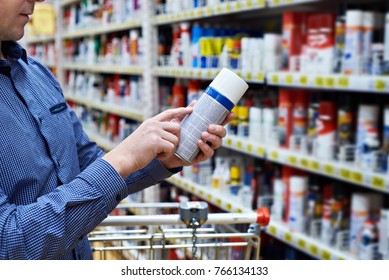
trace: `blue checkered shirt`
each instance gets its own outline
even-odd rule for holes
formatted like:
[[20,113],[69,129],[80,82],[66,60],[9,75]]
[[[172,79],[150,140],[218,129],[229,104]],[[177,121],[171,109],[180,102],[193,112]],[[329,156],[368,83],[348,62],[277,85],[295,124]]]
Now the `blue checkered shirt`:
[[103,152],[84,132],[80,123],[72,109],[67,105],[59,84],[50,71],[46,67],[27,55],[24,49],[14,42],[2,42],[2,51],[6,59],[0,61],[0,259],[91,259],[92,255],[87,236],[115,207],[123,199],[130,194],[162,181],[178,170],[166,170],[156,158],[144,169],[134,173],[124,180],[120,176],[107,162],[101,159]]

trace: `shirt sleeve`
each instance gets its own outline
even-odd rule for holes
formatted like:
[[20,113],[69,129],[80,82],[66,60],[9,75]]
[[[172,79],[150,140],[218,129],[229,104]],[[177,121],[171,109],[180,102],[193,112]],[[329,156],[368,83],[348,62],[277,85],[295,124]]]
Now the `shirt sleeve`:
[[124,181],[110,164],[102,159],[98,159],[77,176],[71,183],[62,185],[49,194],[40,197],[35,203],[18,206],[11,204],[6,195],[0,191],[0,229],[1,233],[0,242],[0,259],[55,259],[73,249],[78,241],[82,239],[110,214],[119,202],[131,192],[138,191],[158,182],[173,174],[164,168],[156,159],[147,167],[131,175]]

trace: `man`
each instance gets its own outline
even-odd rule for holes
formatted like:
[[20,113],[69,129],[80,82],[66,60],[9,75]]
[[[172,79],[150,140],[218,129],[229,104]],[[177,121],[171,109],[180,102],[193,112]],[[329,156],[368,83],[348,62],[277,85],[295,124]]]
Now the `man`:
[[[105,154],[88,138],[74,112],[67,105],[58,82],[48,69],[32,58],[15,42],[24,36],[24,28],[33,12],[35,0],[0,0],[0,174],[0,259],[91,259],[92,255],[86,235],[96,227],[116,206],[120,201],[130,194],[156,184],[179,171],[184,163],[173,154],[179,140],[180,120],[192,111],[191,107],[168,110],[142,123],[136,131],[111,151]],[[226,133],[225,128],[220,125],[211,125],[198,144],[201,152],[194,163],[204,161],[214,155],[214,149],[219,148]],[[223,125],[232,119],[231,113]]]

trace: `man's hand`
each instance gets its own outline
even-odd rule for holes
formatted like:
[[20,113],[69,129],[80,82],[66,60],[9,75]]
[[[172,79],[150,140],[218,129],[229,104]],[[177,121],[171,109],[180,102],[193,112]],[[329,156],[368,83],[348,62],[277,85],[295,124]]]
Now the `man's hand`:
[[[180,126],[177,120],[182,120],[185,115],[190,114],[193,110],[193,106],[184,108],[170,109],[159,114],[145,121],[130,135],[117,146],[102,157],[114,167],[123,178],[136,171],[146,166],[156,157],[162,161],[172,156],[179,142],[179,138]],[[216,146],[221,144],[220,139],[216,135],[223,134],[219,128],[213,128],[217,130],[217,134],[210,136],[210,143]],[[200,146],[202,150],[207,156],[211,154],[212,148],[204,143]]]

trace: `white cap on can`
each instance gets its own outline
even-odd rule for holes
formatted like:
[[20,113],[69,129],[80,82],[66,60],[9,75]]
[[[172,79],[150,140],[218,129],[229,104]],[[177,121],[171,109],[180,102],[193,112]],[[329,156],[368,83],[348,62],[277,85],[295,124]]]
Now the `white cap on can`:
[[234,72],[226,68],[222,68],[222,69],[214,79],[209,86],[215,89],[221,94],[227,98],[235,105],[237,104],[248,88],[248,84]]
[[363,11],[359,10],[348,10],[346,13],[346,26],[362,26],[363,22]]
[[367,213],[370,209],[371,201],[369,196],[364,193],[353,193],[351,199],[351,210],[354,211],[358,211],[363,212],[367,215],[369,213]]

